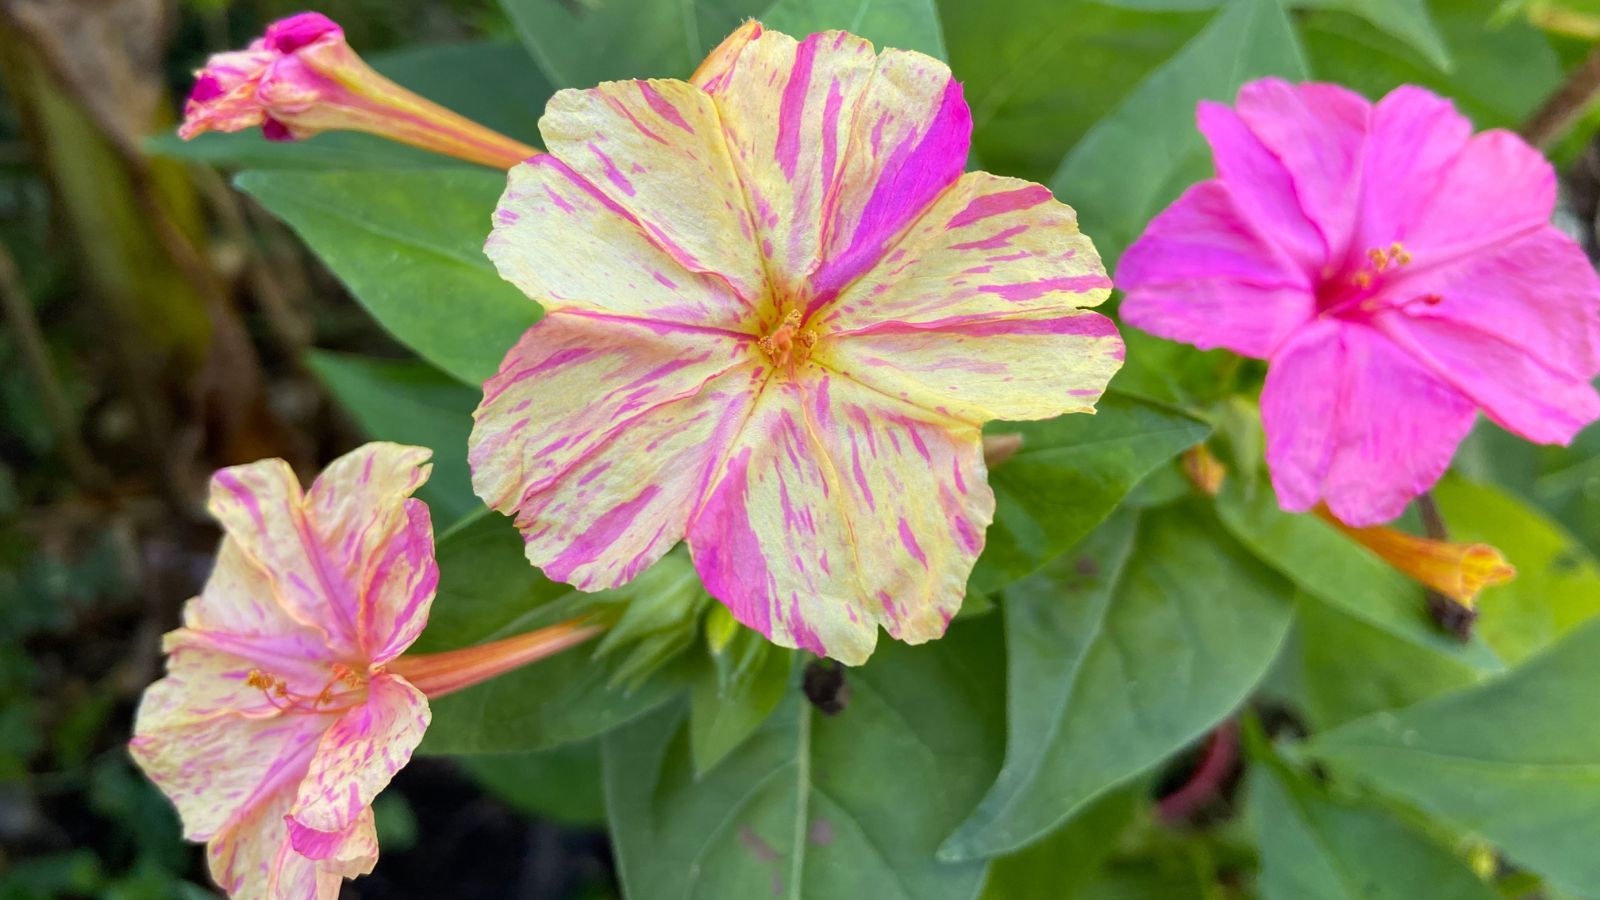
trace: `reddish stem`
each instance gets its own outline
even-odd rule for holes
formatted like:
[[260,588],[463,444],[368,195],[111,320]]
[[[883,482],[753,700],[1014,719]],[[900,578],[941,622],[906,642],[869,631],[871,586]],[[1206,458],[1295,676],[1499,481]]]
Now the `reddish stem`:
[[1157,805],[1157,813],[1162,820],[1172,823],[1188,820],[1196,814],[1208,803],[1220,794],[1224,783],[1238,759],[1239,737],[1237,722],[1230,719],[1216,728],[1209,736],[1201,759],[1187,782],[1172,793],[1160,799]]

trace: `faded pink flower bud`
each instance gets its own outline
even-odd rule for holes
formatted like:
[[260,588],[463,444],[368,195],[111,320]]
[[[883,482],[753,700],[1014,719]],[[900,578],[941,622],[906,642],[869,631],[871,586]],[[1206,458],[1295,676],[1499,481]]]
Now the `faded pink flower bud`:
[[374,71],[347,44],[340,26],[318,13],[302,13],[275,22],[247,50],[215,54],[200,72],[185,108],[179,135],[186,140],[208,131],[232,132],[260,126],[268,140],[300,140],[331,129],[364,131],[441,154],[499,168],[508,168],[540,151],[484,127],[412,93]]

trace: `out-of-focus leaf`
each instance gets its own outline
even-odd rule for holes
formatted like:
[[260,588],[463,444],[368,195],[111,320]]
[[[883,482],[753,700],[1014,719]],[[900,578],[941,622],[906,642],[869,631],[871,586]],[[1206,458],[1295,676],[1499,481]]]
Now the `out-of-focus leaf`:
[[1512,582],[1489,589],[1479,598],[1479,618],[1474,628],[1502,659],[1512,665],[1552,643],[1600,611],[1600,568],[1584,548],[1529,506],[1497,488],[1452,478],[1441,483],[1433,492],[1454,540],[1486,542],[1498,548],[1518,570]]
[[1247,785],[1248,813],[1261,853],[1260,891],[1263,900],[1494,900],[1500,895],[1473,874],[1464,861],[1412,829],[1390,812],[1380,807],[1333,798],[1319,786],[1267,753],[1256,761]]
[[985,549],[970,580],[970,590],[989,593],[1030,573],[1071,546],[1100,523],[1149,472],[1207,436],[1210,426],[1173,408],[1114,391],[1101,398],[1094,416],[1074,414],[1040,422],[996,423],[990,433],[1020,433],[1024,439],[1020,449],[990,472],[990,483],[996,495],[995,523],[988,530]]
[[499,276],[481,248],[490,229],[490,216],[505,185],[505,175],[481,169],[342,172],[255,171],[239,174],[236,184],[289,224],[391,335],[442,370],[469,384],[478,385],[494,374],[507,350],[540,315],[540,307]]
[[460,758],[461,764],[474,779],[517,809],[529,814],[580,826],[598,826],[604,823],[604,802],[602,793],[599,745],[597,741],[584,741],[535,752],[473,755]]
[[1297,37],[1279,0],[1237,0],[1218,11],[1206,28],[1169,61],[1145,78],[1117,109],[1101,121],[1073,148],[1049,184],[1056,195],[1079,210],[1081,224],[1111,268],[1122,250],[1137,237],[1151,217],[1193,183],[1210,175],[1212,168],[1205,142],[1194,124],[1194,107],[1202,99],[1231,101],[1242,83],[1271,74],[1303,79],[1307,70]]
[[[370,57],[374,67],[397,83],[479,123],[538,147],[539,143],[538,119],[553,88],[521,46],[511,41],[483,41],[463,44],[420,47]],[[468,163],[358,132],[327,132],[302,141],[271,142],[256,129],[229,134],[209,133],[185,142],[171,132],[148,140],[147,149],[159,155],[200,161],[231,168],[345,169],[465,167]]]
[[1042,840],[1014,854],[996,859],[991,867],[981,900],[1059,900],[1077,897],[1082,889],[1094,881],[1101,866],[1111,854],[1127,829],[1150,804],[1148,784],[1137,782],[1102,795]]
[[1003,604],[1008,645],[1008,737],[1005,767],[986,797],[940,852],[950,859],[978,858],[1014,850],[1046,833],[1090,801],[1184,747],[1234,710],[1264,675],[1282,643],[1291,619],[1290,585],[1228,537],[1204,504],[1186,502],[1161,509],[1115,516],[1074,550],[1057,558],[1038,573],[1006,589]]
[[764,25],[798,37],[820,31],[836,29],[848,31],[872,41],[880,50],[889,47],[919,51],[940,59],[947,57],[937,8],[933,0],[777,0],[760,17]]
[[1542,875],[1558,886],[1582,894],[1600,882],[1600,857],[1591,851],[1600,837],[1600,822],[1592,813],[1600,801],[1600,722],[1595,685],[1600,682],[1600,621],[1591,620],[1545,651],[1493,682],[1403,709],[1362,718],[1311,739],[1304,752],[1334,769],[1497,844],[1512,862]]
[[[795,652],[770,644],[757,632],[735,623],[738,632],[718,653],[713,647],[713,661],[695,674],[690,693],[690,747],[696,776],[702,776],[745,741],[776,708],[785,695]],[[748,658],[734,661],[728,658],[736,655]]]
[[[420,750],[437,754],[501,753],[540,750],[595,737],[672,699],[686,688],[681,674],[666,671],[631,689],[619,683],[618,671],[629,659],[627,653],[597,660],[594,645],[582,645],[430,703],[434,717]],[[629,600],[626,589],[587,595],[544,578],[524,557],[522,541],[509,520],[491,513],[467,521],[438,540],[440,584],[428,625],[412,652],[440,651],[507,637]],[[663,562],[678,566],[683,562],[673,557]]]
[[1422,55],[1433,68],[1447,73],[1452,67],[1450,52],[1430,13],[1426,0],[1292,0],[1291,5],[1298,8],[1338,9],[1361,16],[1374,26],[1407,45],[1413,50]]
[[945,639],[916,647],[886,642],[865,666],[846,670],[845,709],[830,717],[819,712],[795,689],[750,738],[699,779],[694,777],[686,712],[680,705],[664,709],[607,736],[603,743],[607,806],[626,895],[634,900],[661,898],[819,898],[868,897],[967,900],[977,894],[986,863],[941,864],[934,856],[939,842],[974,803],[998,767],[1003,731],[999,666],[1004,650],[996,619],[954,625]]
[[481,395],[423,362],[375,359],[313,350],[306,358],[306,362],[322,379],[341,404],[370,438],[432,448],[432,476],[418,494],[432,509],[436,531],[483,507],[472,491],[466,457],[466,443],[471,427],[471,415]]
[[524,0],[500,0],[520,36],[551,82],[558,87],[588,88],[602,81],[636,78],[687,78],[708,52],[747,17],[758,15],[771,0]]
[[1408,642],[1468,666],[1487,671],[1499,670],[1501,663],[1481,639],[1464,646],[1457,639],[1442,632],[1430,619],[1421,587],[1313,515],[1283,513],[1269,487],[1263,482],[1247,483],[1241,478],[1229,478],[1218,500],[1217,508],[1223,525],[1252,552],[1316,599]]
[[1298,21],[1312,73],[1319,79],[1344,84],[1374,99],[1402,84],[1417,84],[1451,98],[1481,128],[1518,125],[1561,81],[1561,66],[1546,37],[1522,21],[1488,27],[1499,0],[1437,0],[1430,7],[1453,64],[1449,72],[1441,72],[1403,43],[1352,14],[1333,11],[1309,12]]
[[[1126,97],[1130,89],[1199,32],[1209,17],[1203,13],[1154,13],[1133,8],[1121,9],[1090,0],[1012,0],[1004,3],[944,2],[940,7],[952,68],[963,84],[974,119],[974,150],[986,169],[1043,182],[1055,171],[1066,152]],[[1077,199],[1069,192],[1061,198],[1074,205]]]

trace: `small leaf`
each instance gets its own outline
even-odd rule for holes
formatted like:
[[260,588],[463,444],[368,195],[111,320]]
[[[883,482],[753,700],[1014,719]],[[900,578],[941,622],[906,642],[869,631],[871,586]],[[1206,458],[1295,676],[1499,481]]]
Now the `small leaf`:
[[1271,74],[1304,79],[1306,68],[1295,32],[1278,0],[1238,0],[1219,10],[1208,26],[1178,54],[1144,80],[1115,111],[1098,123],[1067,156],[1049,185],[1058,197],[1077,209],[1085,232],[1092,234],[1108,268],[1156,212],[1176,198],[1189,185],[1211,174],[1210,156],[1194,122],[1196,104],[1203,99],[1230,101],[1245,82]]
[[694,778],[686,711],[677,704],[608,735],[603,744],[607,805],[624,891],[630,900],[785,897],[798,900],[864,897],[969,900],[979,891],[986,865],[979,863],[947,864],[935,860],[934,849],[976,799],[997,769],[1001,748],[1001,685],[995,663],[1004,653],[995,619],[955,625],[944,639],[914,648],[892,642],[879,647],[867,665],[846,670],[846,707],[834,716],[822,715],[794,688],[753,735],[702,777]]
[[1473,874],[1464,861],[1412,829],[1392,813],[1376,806],[1332,798],[1320,787],[1270,755],[1253,766],[1247,787],[1248,812],[1261,853],[1260,889],[1263,900],[1494,900],[1500,895]]
[[[758,633],[742,626],[732,645],[714,656],[715,664],[703,666],[695,675],[690,689],[690,744],[696,777],[701,777],[742,744],[773,712],[788,690],[794,652],[770,644]],[[737,674],[725,671],[724,660],[733,656],[748,656],[749,660],[741,661],[747,669]]]
[[946,51],[937,8],[933,0],[777,0],[759,17],[765,26],[798,37],[825,30],[845,30],[872,41],[880,51],[886,48],[916,50],[939,59],[946,59]]
[[1012,851],[1044,835],[1090,801],[1184,747],[1236,709],[1263,676],[1282,643],[1291,619],[1290,585],[1226,536],[1204,505],[1188,502],[1141,514],[1119,513],[1076,548],[1005,591],[1003,604],[1008,645],[1008,741],[1005,767],[981,804],[940,851],[944,858],[969,859]]
[[994,423],[990,432],[1022,434],[1022,448],[990,472],[990,484],[996,495],[995,523],[988,529],[985,548],[970,581],[969,590],[988,594],[1032,572],[1067,549],[1097,526],[1149,472],[1206,437],[1210,427],[1176,409],[1113,391],[1102,398],[1094,416],[1075,414],[1039,422]]
[[500,277],[482,251],[493,209],[505,185],[505,174],[482,169],[449,169],[429,171],[326,172],[256,171],[239,174],[236,184],[289,224],[391,335],[445,372],[475,387],[494,374],[507,350],[540,315],[540,306]]
[[[420,751],[437,754],[499,753],[540,750],[595,737],[680,695],[686,686],[680,672],[668,670],[630,691],[617,685],[619,670],[629,657],[597,661],[593,645],[581,645],[463,691],[430,702],[434,717]],[[544,578],[523,556],[522,541],[509,519],[488,512],[462,524],[437,541],[440,584],[427,627],[414,649],[417,653],[446,650],[510,636],[593,611],[597,606],[626,604],[630,596],[624,591],[585,594]]]
[[1600,857],[1591,851],[1600,837],[1600,822],[1592,813],[1600,801],[1600,715],[1596,714],[1595,685],[1600,682],[1600,620],[1592,620],[1507,675],[1478,687],[1433,699],[1402,710],[1362,718],[1311,739],[1304,752],[1344,774],[1497,844],[1513,863],[1539,873],[1563,889],[1582,894],[1600,882]]
[[[1406,44],[1424,57],[1436,70],[1449,71],[1452,67],[1450,52],[1434,22],[1425,0],[1291,0],[1294,7],[1306,9],[1340,9],[1363,17],[1374,26]],[[1480,23],[1479,27],[1484,28],[1486,23]]]
[[484,508],[472,490],[466,456],[466,443],[480,394],[423,362],[378,359],[313,350],[305,360],[369,438],[427,447],[433,450],[431,478],[417,494],[432,508],[436,530]]

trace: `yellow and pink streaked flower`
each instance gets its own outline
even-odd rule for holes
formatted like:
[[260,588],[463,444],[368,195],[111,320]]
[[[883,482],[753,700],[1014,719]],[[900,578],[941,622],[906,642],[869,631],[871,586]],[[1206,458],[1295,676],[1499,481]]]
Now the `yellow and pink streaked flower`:
[[402,657],[425,626],[438,580],[428,508],[410,495],[428,478],[427,449],[380,443],[367,445],[333,462],[306,492],[282,459],[223,469],[212,480],[209,508],[226,530],[215,567],[201,593],[185,606],[183,626],[166,635],[167,675],[147,690],[139,708],[130,750],[137,763],[178,808],[187,839],[206,842],[212,877],[231,897],[294,900],[337,898],[341,879],[369,872],[379,854],[370,803],[411,756],[431,719],[427,700],[549,654],[587,638],[595,631],[576,622],[453,653]]
[[268,139],[283,141],[303,139],[330,130],[360,130],[438,153],[505,169],[539,151],[486,128],[402,88],[371,69],[347,44],[340,26],[318,13],[300,13],[272,23],[246,50],[214,54],[197,74],[178,134],[186,140],[208,131],[234,132],[259,127]]
[[781,644],[857,664],[871,654],[880,624],[896,639],[917,643],[941,636],[959,606],[994,511],[979,428],[985,421],[1089,412],[1122,360],[1123,346],[1109,319],[1085,309],[1106,299],[1111,284],[1074,214],[1040,185],[978,172],[964,174],[972,123],[960,86],[943,63],[912,51],[884,50],[846,32],[826,32],[798,40],[750,22],[719,46],[689,81],[625,81],[555,94],[540,125],[548,152],[513,169],[486,248],[502,275],[547,309],[486,385],[469,448],[475,489],[493,508],[515,516],[530,560],[552,578],[592,591],[627,582],[684,539],[705,585],[739,620]]
[[1579,245],[1549,223],[1557,197],[1555,171],[1537,151],[1508,131],[1477,134],[1448,101],[1417,87],[1403,85],[1375,104],[1339,86],[1265,80],[1245,85],[1233,107],[1202,102],[1197,117],[1215,156],[1217,177],[1195,186],[1156,218],[1120,261],[1118,282],[1128,295],[1120,311],[1125,321],[1163,337],[1269,360],[1261,407],[1272,480],[1282,507],[1300,513],[1323,503],[1344,523],[1364,527],[1392,520],[1439,479],[1480,411],[1510,431],[1540,443],[1565,443],[1600,414],[1600,396],[1590,382],[1600,373],[1600,279]]

